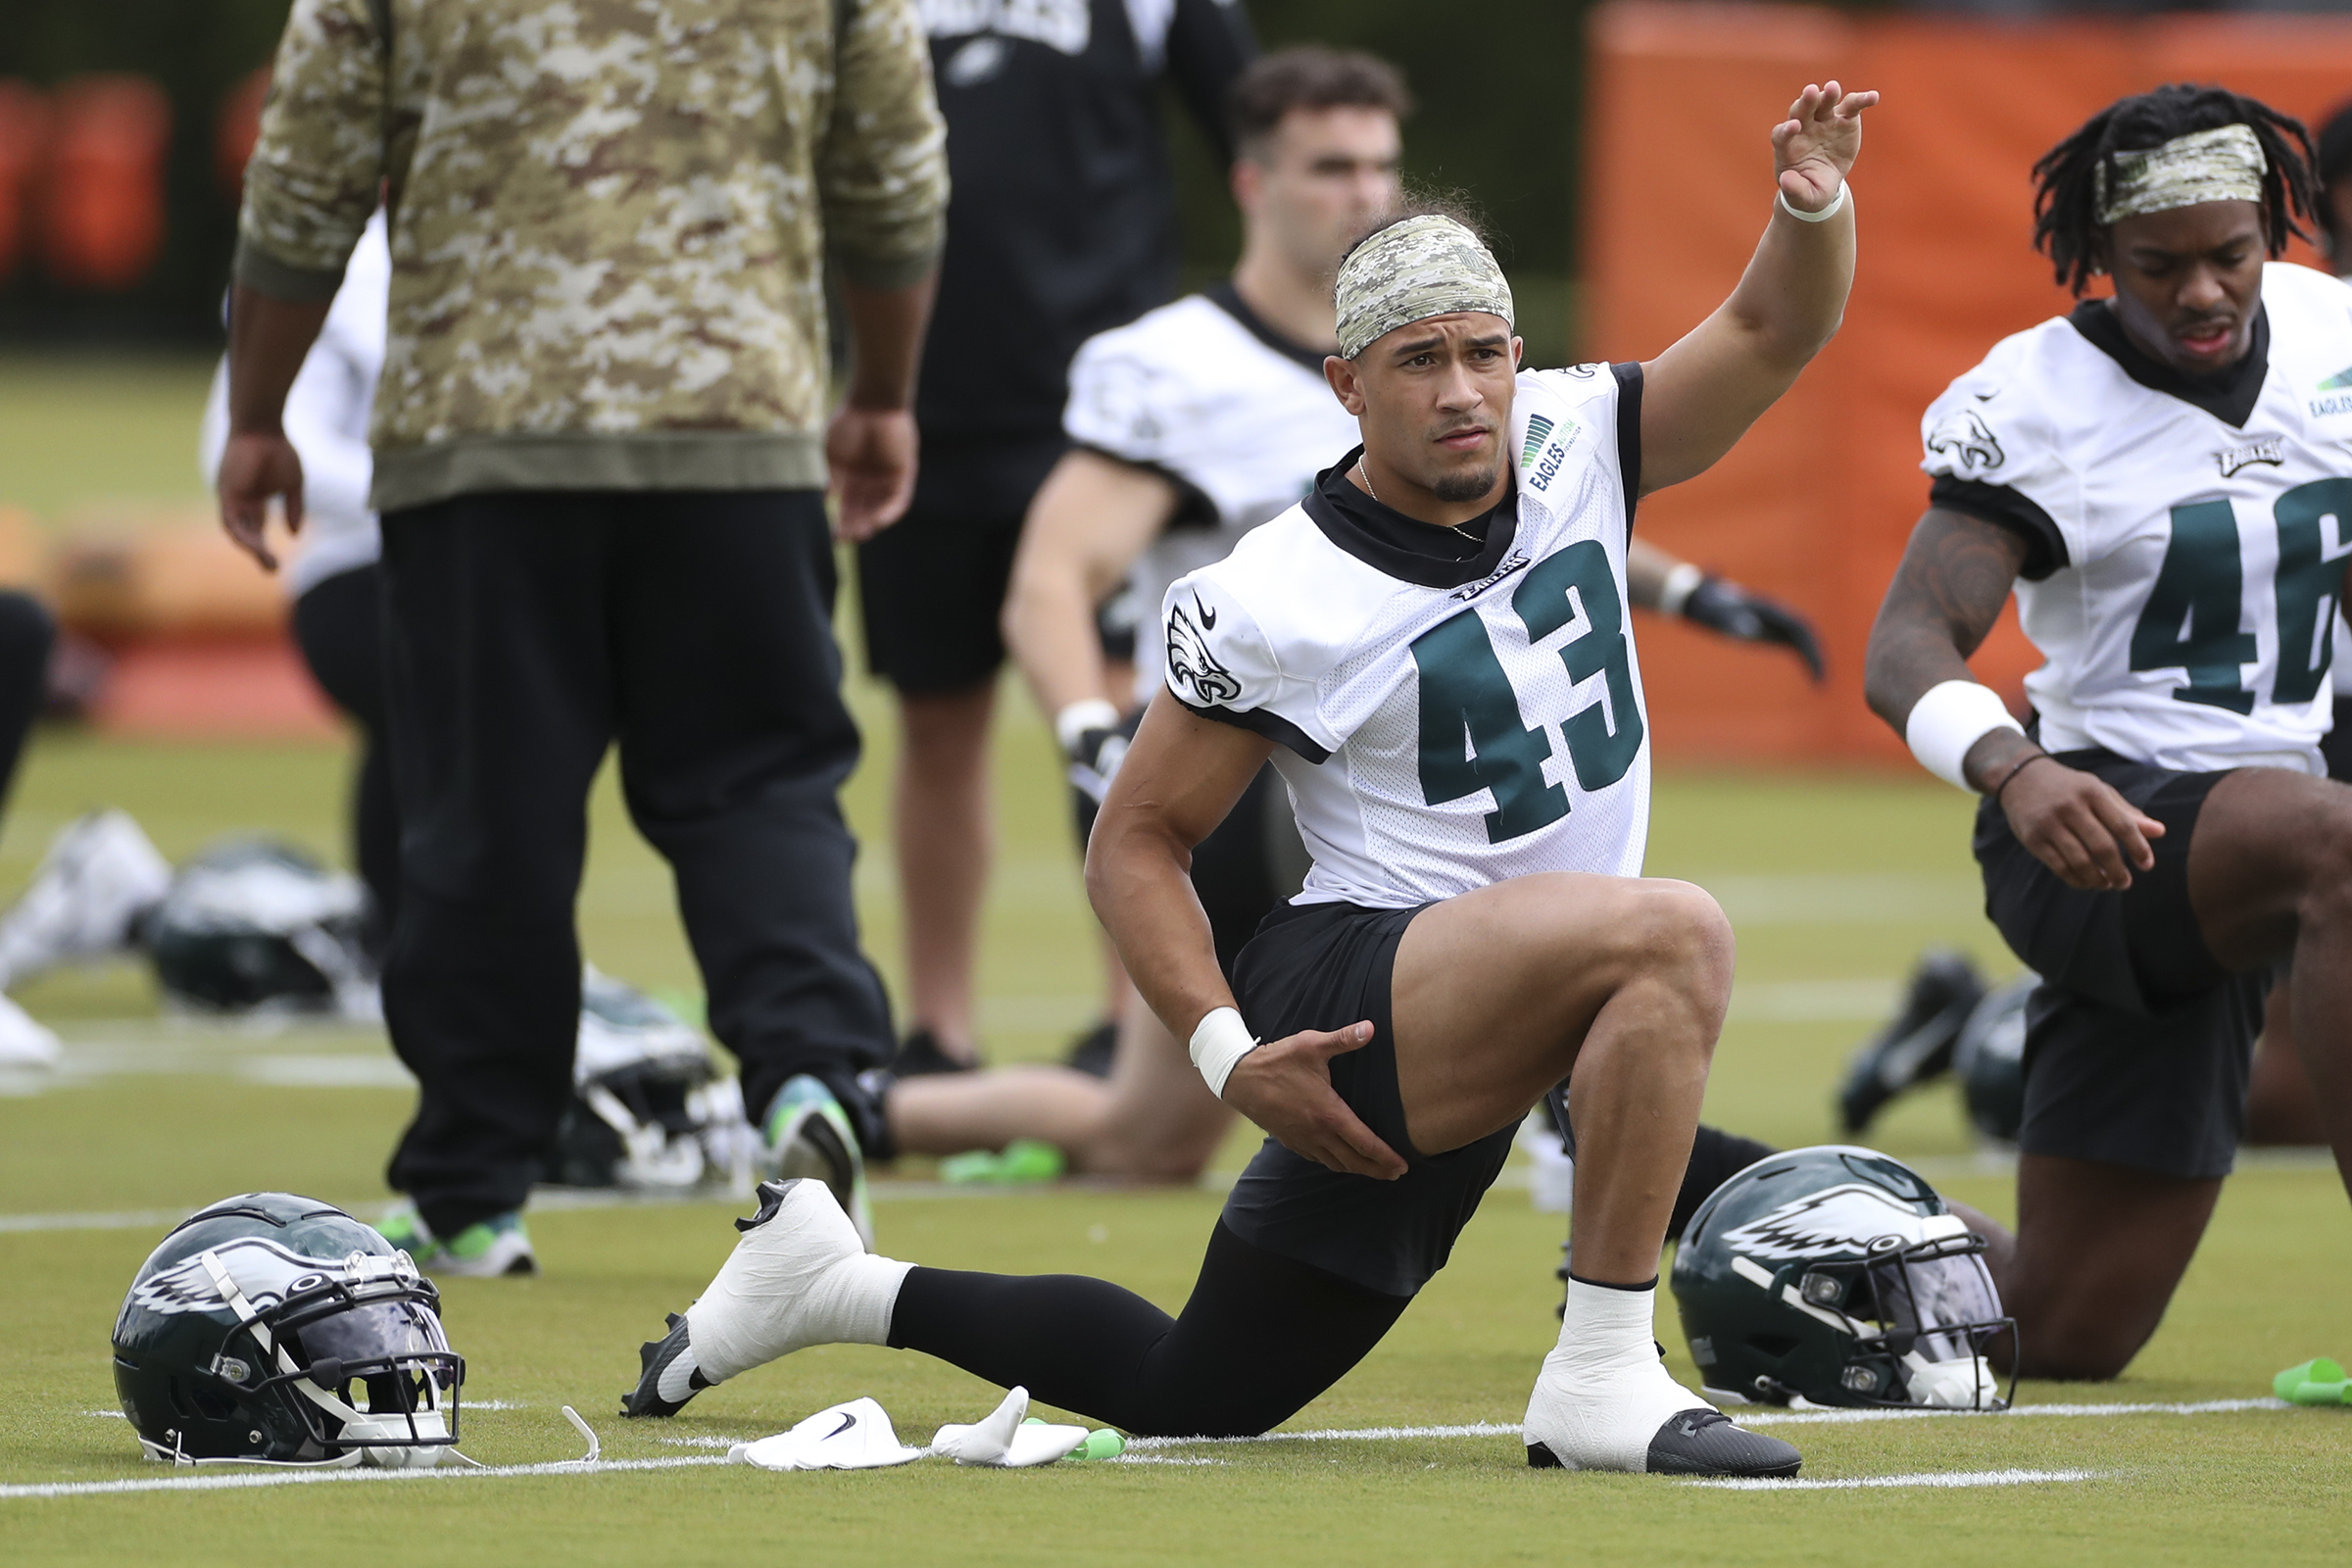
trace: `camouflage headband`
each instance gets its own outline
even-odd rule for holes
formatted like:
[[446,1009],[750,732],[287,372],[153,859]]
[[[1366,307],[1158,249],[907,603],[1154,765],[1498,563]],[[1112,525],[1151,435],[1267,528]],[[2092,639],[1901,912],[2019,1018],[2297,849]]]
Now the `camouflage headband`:
[[2259,140],[2247,125],[2233,124],[2180,136],[2150,150],[2116,153],[2095,168],[2096,202],[2100,223],[2111,224],[2125,218],[2168,211],[2198,204],[2231,200],[2262,201],[2266,160]]
[[1401,220],[1365,240],[1342,263],[1336,286],[1340,356],[1352,360],[1380,336],[1409,323],[1446,313],[1479,312],[1499,316],[1507,324],[1514,320],[1511,291],[1492,254],[1466,226],[1444,216],[1426,215]]

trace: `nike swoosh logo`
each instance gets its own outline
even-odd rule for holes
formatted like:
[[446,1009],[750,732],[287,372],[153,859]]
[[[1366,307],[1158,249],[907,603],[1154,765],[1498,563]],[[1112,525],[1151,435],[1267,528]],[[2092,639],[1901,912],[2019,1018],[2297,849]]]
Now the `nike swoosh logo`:
[[856,1426],[858,1418],[854,1412],[844,1412],[840,1425],[831,1432],[826,1434],[820,1441],[829,1441]]
[[1214,629],[1217,618],[1216,612],[1204,606],[1196,592],[1196,607],[1202,630]]

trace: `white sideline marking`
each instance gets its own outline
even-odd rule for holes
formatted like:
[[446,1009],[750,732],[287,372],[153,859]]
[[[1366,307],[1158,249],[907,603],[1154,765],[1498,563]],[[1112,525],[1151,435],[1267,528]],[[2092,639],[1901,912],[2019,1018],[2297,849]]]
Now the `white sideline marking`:
[[1106,1464],[1177,1466],[1183,1467],[1221,1466],[1228,1464],[1226,1460],[1208,1457],[1164,1455],[1152,1453],[1134,1453],[1130,1452],[1112,1456],[1097,1462]]
[[593,1474],[720,1465],[728,1462],[723,1456],[678,1456],[644,1459],[553,1462],[469,1469],[455,1465],[416,1470],[348,1469],[226,1473],[99,1482],[46,1483],[0,1486],[0,1498],[46,1498],[135,1493],[232,1490],[299,1485]]
[[1695,1478],[1683,1483],[1688,1486],[1736,1491],[1802,1491],[1908,1488],[1959,1489],[2082,1482],[2100,1478],[2100,1472],[2082,1470],[2040,1471],[2009,1469],[2005,1470],[1819,1479],[1789,1478]]
[[1878,1421],[1909,1421],[1955,1418],[2099,1417],[2157,1415],[2196,1415],[2256,1410],[2285,1410],[2297,1408],[2283,1400],[2271,1397],[2185,1402],[2133,1403],[2071,1403],[2018,1406],[2001,1413],[1952,1410],[1877,1410],[1752,1411],[1736,1405],[1727,1410],[1742,1425],[1842,1424]]

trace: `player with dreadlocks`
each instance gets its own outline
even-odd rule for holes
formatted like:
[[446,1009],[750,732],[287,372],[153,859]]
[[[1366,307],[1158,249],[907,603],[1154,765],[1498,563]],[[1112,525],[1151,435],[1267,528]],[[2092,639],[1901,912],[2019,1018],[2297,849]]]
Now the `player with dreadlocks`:
[[[2291,957],[2285,1007],[2338,1168],[2352,1183],[2352,788],[2327,778],[2319,746],[2331,724],[2330,663],[2352,537],[2352,290],[2326,274],[2276,260],[2314,210],[2313,143],[2295,120],[2222,88],[2172,85],[2116,102],[2038,162],[2035,243],[2079,297],[2100,276],[2113,291],[2004,341],[1931,406],[1922,424],[1931,496],[1870,639],[1868,700],[1934,773],[1981,795],[1975,838],[1990,917],[2042,982],[2030,1004],[2017,1235],[1997,1238],[1991,1260],[2026,1376],[2096,1378],[2117,1374],[2152,1334],[2207,1224],[2244,1125],[2249,1053],[2275,967]],[[1966,667],[2012,589],[2044,664],[2026,681],[2035,717],[2022,727]]]

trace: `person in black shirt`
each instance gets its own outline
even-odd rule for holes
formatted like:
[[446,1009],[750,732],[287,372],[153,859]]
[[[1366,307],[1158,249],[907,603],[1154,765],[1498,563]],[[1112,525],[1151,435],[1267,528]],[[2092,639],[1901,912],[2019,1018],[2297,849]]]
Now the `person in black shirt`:
[[1256,51],[1245,13],[1228,0],[924,0],[941,106],[948,122],[953,191],[940,291],[922,364],[916,413],[925,450],[912,505],[898,526],[860,546],[858,577],[869,667],[899,691],[903,725],[894,822],[911,983],[912,1035],[897,1065],[901,1074],[967,1066],[973,1061],[972,974],[977,918],[990,851],[985,744],[1004,652],[997,620],[1028,501],[1061,453],[1067,364],[1081,342],[1172,297],[1178,280],[1177,213],[1160,118],[1158,82],[1169,80],[1224,158],[1231,155],[1221,112],[1227,87]]

